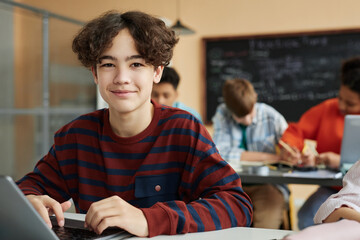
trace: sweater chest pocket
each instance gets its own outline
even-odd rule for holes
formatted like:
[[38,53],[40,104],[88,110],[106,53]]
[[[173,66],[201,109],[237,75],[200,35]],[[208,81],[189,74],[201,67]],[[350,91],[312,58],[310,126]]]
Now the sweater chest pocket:
[[137,204],[141,207],[149,207],[158,202],[162,202],[176,200],[178,199],[178,189],[180,181],[180,173],[172,173],[170,174],[157,175],[145,176],[137,176],[135,180],[135,196],[137,199]]

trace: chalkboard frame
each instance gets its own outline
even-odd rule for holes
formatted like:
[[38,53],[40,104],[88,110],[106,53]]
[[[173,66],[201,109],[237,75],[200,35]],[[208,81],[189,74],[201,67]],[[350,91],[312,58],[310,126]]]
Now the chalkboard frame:
[[[203,112],[203,118],[205,124],[212,124],[211,120],[211,116],[208,116],[209,111],[208,100],[208,93],[207,89],[208,81],[207,70],[210,66],[207,66],[207,44],[215,42],[216,43],[236,41],[242,40],[261,39],[271,39],[295,37],[299,38],[302,37],[311,37],[315,36],[319,37],[326,36],[341,36],[347,34],[358,34],[360,37],[360,28],[351,28],[347,29],[337,29],[329,30],[307,31],[293,32],[279,33],[275,33],[257,34],[230,36],[210,36],[202,38],[203,65],[202,72],[203,70],[203,82],[205,87],[203,97],[205,105]],[[340,63],[337,70],[340,72]],[[353,55],[360,55],[360,53]],[[221,92],[221,89],[218,90]]]

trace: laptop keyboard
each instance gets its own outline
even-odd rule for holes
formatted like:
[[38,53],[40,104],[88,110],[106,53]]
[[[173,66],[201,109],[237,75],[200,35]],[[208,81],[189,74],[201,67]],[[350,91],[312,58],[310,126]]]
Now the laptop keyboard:
[[59,239],[64,240],[74,240],[91,239],[95,239],[99,237],[100,236],[91,231],[86,230],[82,229],[77,229],[62,227],[54,226],[52,229],[59,238]]
[[65,219],[65,226],[60,228],[57,224],[56,219],[53,215],[50,218],[53,226],[52,229],[59,238],[59,239],[64,240],[72,240],[95,239],[107,239],[112,237],[110,236],[118,236],[122,233],[126,233],[125,231],[118,228],[108,228],[104,230],[102,234],[99,235],[92,231],[88,230],[83,227],[84,222],[82,221],[75,220],[71,219]]

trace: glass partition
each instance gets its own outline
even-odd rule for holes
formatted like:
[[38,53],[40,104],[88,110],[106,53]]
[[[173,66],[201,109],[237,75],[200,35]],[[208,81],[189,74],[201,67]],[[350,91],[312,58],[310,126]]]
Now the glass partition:
[[53,142],[53,135],[56,130],[81,114],[95,110],[96,104],[96,88],[90,71],[81,66],[71,48],[72,38],[81,27],[82,23],[76,20],[60,16],[40,9],[14,2],[0,1],[0,50],[2,58],[0,58],[0,74],[1,78],[0,97],[0,125],[1,137],[0,149],[2,156],[0,163],[0,174],[10,175],[16,180],[33,169],[36,163],[49,149]]
[[13,94],[14,84],[13,80],[14,76],[14,41],[13,34],[14,36],[13,21],[13,17],[12,8],[7,5],[0,3],[0,44],[0,52],[2,57],[0,59],[0,74],[1,78],[0,97],[0,108],[12,108],[14,105],[14,99]]
[[[50,82],[49,88],[50,94],[50,106],[58,108],[72,108],[76,107],[93,108],[96,104],[96,95],[92,94],[95,92],[96,87],[90,70],[83,67],[77,59],[72,51],[72,40],[74,36],[79,30],[79,26],[56,19],[50,19],[49,29],[50,55],[50,72],[49,76]],[[66,28],[66,32],[62,30]]]

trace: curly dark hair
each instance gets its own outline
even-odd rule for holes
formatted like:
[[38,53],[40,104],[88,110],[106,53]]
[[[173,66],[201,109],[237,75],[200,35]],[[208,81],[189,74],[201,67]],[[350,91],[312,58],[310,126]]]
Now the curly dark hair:
[[174,45],[178,42],[178,38],[173,30],[169,29],[162,20],[139,11],[130,11],[122,14],[116,11],[110,11],[87,23],[78,33],[75,37],[72,44],[72,49],[78,56],[78,58],[85,67],[89,68],[95,66],[98,62],[101,55],[107,48],[111,47],[112,40],[122,29],[128,29],[135,42],[135,46],[140,55],[144,58],[146,62],[156,67],[161,66],[167,66],[172,58]]
[[180,79],[180,77],[175,69],[170,67],[164,67],[164,68],[161,79],[160,80],[159,84],[164,83],[170,83],[174,88],[176,90],[178,86]]
[[344,61],[341,68],[341,84],[348,87],[351,90],[360,94],[360,57],[354,57]]

